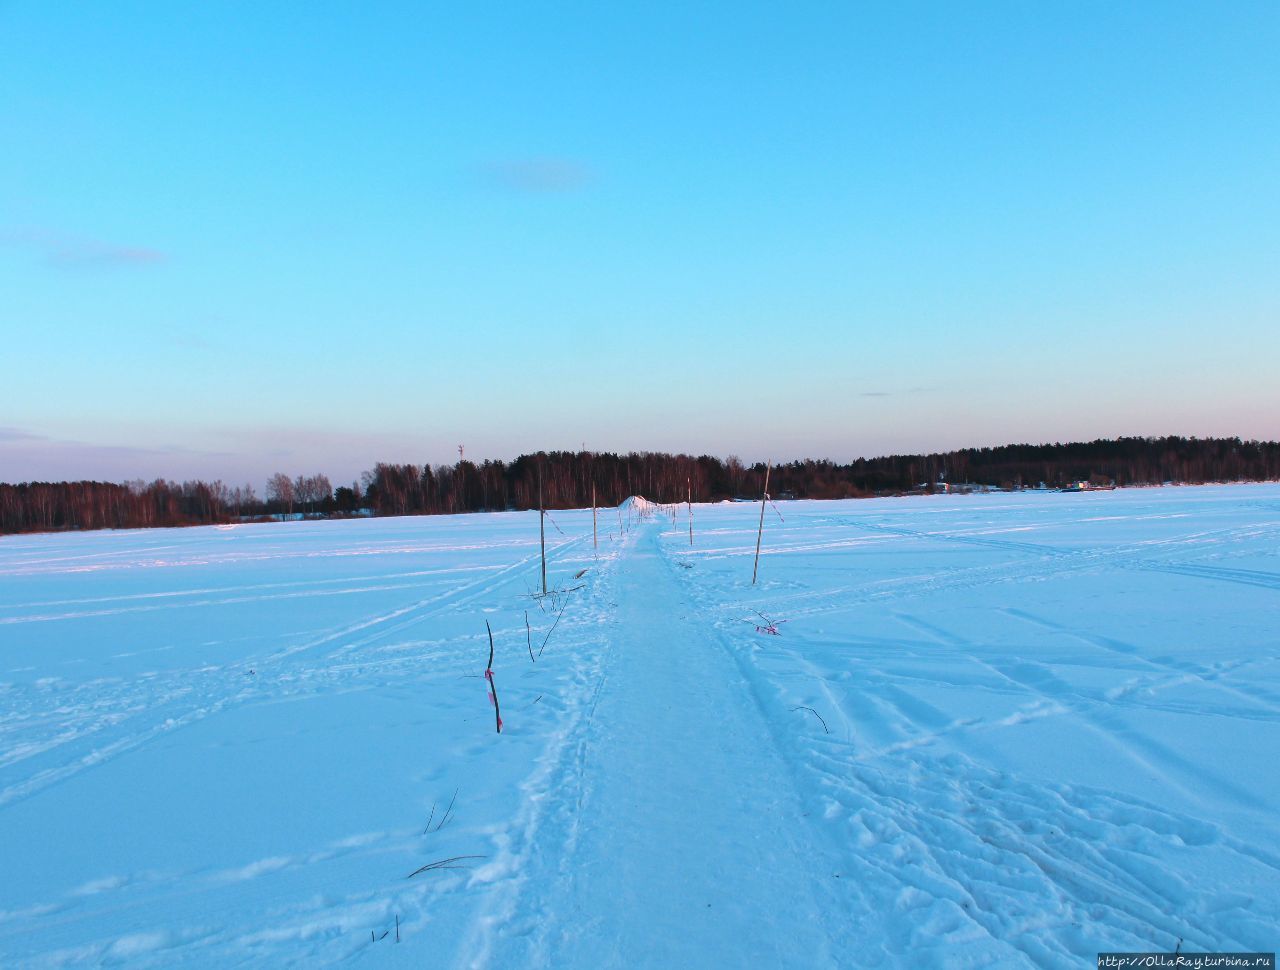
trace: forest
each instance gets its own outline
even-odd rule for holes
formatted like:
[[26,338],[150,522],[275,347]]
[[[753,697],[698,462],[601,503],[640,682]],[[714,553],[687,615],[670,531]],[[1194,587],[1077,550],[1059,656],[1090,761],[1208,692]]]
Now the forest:
[[[228,486],[222,482],[32,482],[0,485],[0,533],[217,524],[260,519],[430,514],[615,505],[634,493],[661,502],[758,498],[764,489],[765,463],[745,464],[737,458],[645,452],[627,454],[554,451],[520,456],[514,460],[460,461],[452,465],[378,464],[354,483],[333,488],[327,476],[272,475],[262,498],[251,485]],[[842,463],[825,460],[797,460],[770,467],[769,490],[774,499],[856,498],[938,491],[942,488],[1055,488],[1079,481],[1124,486],[1280,480],[1280,442],[1231,438],[1129,437],[1075,443],[1019,444],[927,454],[887,456]]]

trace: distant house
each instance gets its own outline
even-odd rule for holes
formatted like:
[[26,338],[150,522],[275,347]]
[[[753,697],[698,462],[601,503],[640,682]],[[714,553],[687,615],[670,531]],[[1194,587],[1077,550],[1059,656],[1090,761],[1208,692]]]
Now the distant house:
[[1116,488],[1114,481],[1104,484],[1099,484],[1086,480],[1071,482],[1059,491],[1066,492],[1080,492],[1100,490],[1113,490]]

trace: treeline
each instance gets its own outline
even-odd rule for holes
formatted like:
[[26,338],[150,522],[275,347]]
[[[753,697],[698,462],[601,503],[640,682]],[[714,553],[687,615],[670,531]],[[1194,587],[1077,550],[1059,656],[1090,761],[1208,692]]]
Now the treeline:
[[194,481],[179,484],[160,480],[149,484],[136,483],[118,484],[86,481],[48,483],[0,484],[0,532],[15,532],[188,525],[225,521],[228,495],[220,483],[210,484]]
[[327,517],[356,514],[361,507],[357,486],[331,491],[327,477],[300,477],[284,498],[259,499],[251,485],[229,487],[222,482],[187,481],[182,483],[157,480],[149,483],[137,481],[120,484],[88,481],[46,483],[0,484],[0,534],[45,531],[184,526],[227,523],[281,515],[308,514]]
[[[691,491],[694,502],[760,495],[766,466],[728,458],[648,453],[541,452],[511,461],[459,462],[453,465],[378,464],[357,483],[333,489],[325,475],[270,478],[266,499],[259,499],[251,486],[229,487],[220,482],[44,483],[0,484],[0,533],[221,523],[268,517],[435,514],[537,508],[540,502],[548,509],[614,505],[637,493],[658,502],[684,501]],[[1005,446],[920,455],[894,455],[839,464],[829,461],[795,461],[772,468],[769,491],[779,498],[847,498],[937,490],[942,484],[1020,488],[1061,485],[1081,480],[1122,485],[1280,480],[1280,442],[1243,441],[1235,438],[1132,437],[1080,443]]]
[[[1015,445],[920,455],[889,456],[844,463],[802,459],[773,467],[769,490],[778,497],[829,499],[934,491],[943,485],[971,484],[1014,489],[1046,485],[1053,488],[1081,480],[1122,485],[1280,480],[1280,442],[1248,442],[1238,439],[1132,438],[1065,444]],[[514,461],[460,462],[452,466],[378,465],[364,476],[365,502],[379,514],[392,515],[537,508],[540,492],[546,508],[580,508],[592,504],[592,488],[598,505],[613,505],[636,493],[659,502],[683,501],[691,488],[695,502],[759,496],[764,484],[765,464],[744,465],[738,458],[642,453],[553,452],[522,456]]]

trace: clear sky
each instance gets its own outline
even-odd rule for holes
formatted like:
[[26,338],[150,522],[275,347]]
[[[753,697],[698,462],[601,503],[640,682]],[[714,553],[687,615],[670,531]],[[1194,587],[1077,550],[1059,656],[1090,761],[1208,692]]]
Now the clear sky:
[[349,480],[376,461],[443,461],[551,448],[683,450],[755,459],[836,458],[973,445],[1166,433],[1280,438],[1280,2],[536,4],[0,2],[0,480],[204,476],[259,483],[275,469]]

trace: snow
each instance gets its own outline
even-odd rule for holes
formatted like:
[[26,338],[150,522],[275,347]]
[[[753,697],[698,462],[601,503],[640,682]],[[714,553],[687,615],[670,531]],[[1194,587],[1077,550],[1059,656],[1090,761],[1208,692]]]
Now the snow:
[[[695,505],[692,547],[686,511],[638,500],[600,513],[600,553],[592,551],[590,511],[555,512],[547,524],[550,586],[572,592],[541,598],[535,512],[5,537],[0,553],[0,965],[680,966],[1076,966],[1107,950],[1274,950],[1280,918],[1280,771],[1280,485],[1243,486],[782,503],[766,511],[759,583],[750,585],[759,507],[741,504]],[[498,736],[484,678],[488,620],[496,638],[494,674],[505,730]]]

